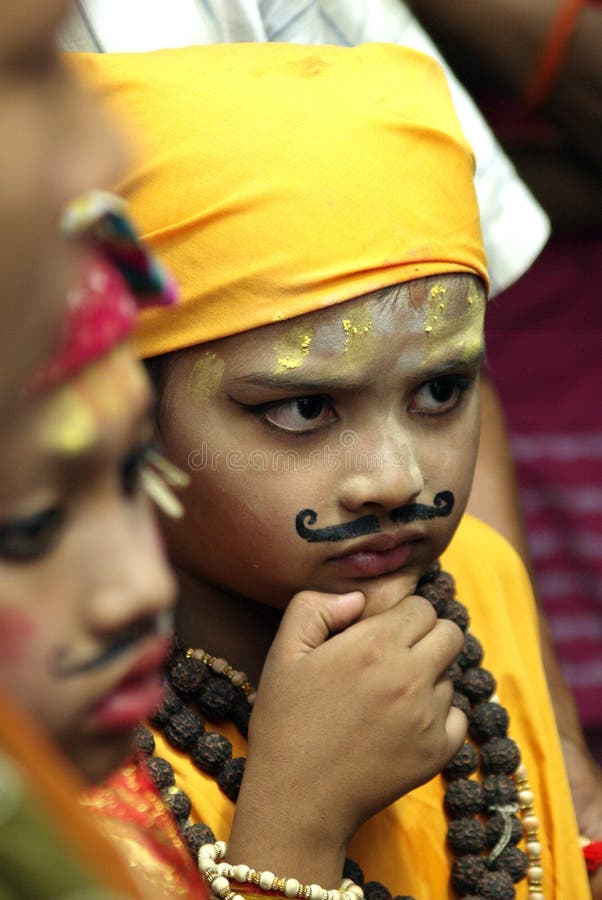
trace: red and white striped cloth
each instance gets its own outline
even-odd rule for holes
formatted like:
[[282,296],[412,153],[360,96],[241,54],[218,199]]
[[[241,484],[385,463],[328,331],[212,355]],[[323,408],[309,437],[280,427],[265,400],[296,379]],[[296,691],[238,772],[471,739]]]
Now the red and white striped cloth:
[[507,414],[539,594],[549,618],[563,669],[574,691],[583,723],[596,730],[602,729],[602,233],[589,233],[554,239],[530,271],[515,286],[490,304],[488,327],[490,372],[500,391]]

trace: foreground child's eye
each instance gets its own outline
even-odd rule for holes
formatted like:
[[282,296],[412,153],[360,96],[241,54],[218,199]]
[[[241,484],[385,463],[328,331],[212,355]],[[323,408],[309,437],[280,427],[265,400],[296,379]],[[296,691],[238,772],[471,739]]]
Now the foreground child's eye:
[[474,383],[475,378],[467,376],[451,375],[434,379],[421,386],[414,395],[411,406],[411,411],[428,415],[438,415],[455,409],[461,401],[464,394]]
[[0,523],[0,558],[13,562],[29,562],[41,558],[49,552],[55,544],[59,536],[64,520],[63,512],[57,508],[51,508],[30,516]]

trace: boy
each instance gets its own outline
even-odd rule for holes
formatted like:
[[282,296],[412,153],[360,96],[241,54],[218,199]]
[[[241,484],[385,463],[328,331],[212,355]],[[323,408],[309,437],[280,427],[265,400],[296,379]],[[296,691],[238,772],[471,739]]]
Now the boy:
[[[198,818],[226,838],[240,786],[236,819],[250,821],[289,799],[288,818],[298,824],[297,871],[285,874],[334,886],[346,851],[365,869],[367,895],[388,896],[372,879],[419,898],[449,896],[451,878],[457,896],[588,897],[588,888],[538,649],[536,619],[525,573],[507,546],[483,525],[461,518],[470,487],[478,437],[478,381],[487,277],[472,183],[472,161],[437,66],[419,54],[379,44],[351,49],[243,45],[85,59],[85,67],[144,138],[141,166],[122,185],[152,243],[164,254],[183,287],[181,309],[148,315],[139,332],[140,347],[162,392],[157,424],[170,456],[192,471],[183,521],[165,525],[169,549],[181,579],[177,629],[183,646],[169,666],[173,692],[155,720],[169,741],[156,735],[156,754],[169,758]],[[363,594],[366,603],[358,627],[365,640],[352,659],[342,653],[331,679],[343,669],[353,698],[345,705],[324,671],[318,680],[311,664],[301,685],[282,687],[285,703],[277,718],[260,694],[250,725],[249,766],[240,787],[242,742],[229,722],[210,735],[182,702],[195,699],[207,717],[232,718],[244,733],[247,720],[239,699],[260,676],[264,699],[279,683],[279,641],[263,664],[290,595],[301,589]],[[497,706],[492,678],[480,668],[480,647],[470,636],[454,680],[479,745],[502,739],[506,760],[493,762],[483,748],[480,781],[463,776],[474,771],[472,749],[453,764],[444,803],[453,819],[449,840],[457,861],[447,851],[442,777],[390,804],[444,765],[460,725],[447,709],[449,682],[440,676],[445,647],[455,643],[454,629],[437,633],[414,594],[424,592],[464,628],[468,624],[447,577],[423,581],[461,524],[443,563],[453,574],[511,720]],[[241,842],[235,821],[229,855],[255,868],[285,866],[286,837],[267,848]],[[322,864],[319,847],[339,842],[339,857]],[[390,727],[401,692],[406,702],[402,728]],[[518,801],[523,811],[526,857],[519,850]],[[438,649],[422,655],[411,650],[426,639]],[[271,748],[285,734],[284,758]],[[406,753],[405,779],[394,765]],[[345,646],[346,632],[324,646]]]
[[[95,782],[107,777],[130,753],[133,730],[141,715],[150,714],[162,696],[161,666],[169,650],[173,581],[160,550],[160,542],[143,484],[151,450],[148,439],[153,396],[144,373],[125,342],[135,320],[136,304],[104,248],[90,234],[83,243],[86,265],[76,289],[70,292],[57,351],[31,381],[4,436],[0,498],[0,620],[2,640],[0,683],[4,692],[51,736],[73,768],[61,771],[60,757],[42,732],[38,735],[30,724],[20,725],[48,764],[50,784],[44,788],[44,768],[35,763],[34,747],[20,746],[17,734],[8,733],[4,742],[20,767],[31,773],[32,784],[42,790],[41,805],[51,802],[63,830],[80,848],[94,845],[93,828],[85,821],[77,828],[78,814],[69,812],[69,792],[74,803],[80,779]],[[38,897],[66,890],[72,873],[64,863],[41,881],[32,841],[29,867],[22,847],[16,855],[7,851],[7,872],[18,873]],[[149,819],[146,853],[153,853],[154,828],[173,827],[168,813],[161,808],[152,826]],[[18,768],[11,781],[17,810],[21,790]],[[154,791],[142,781],[137,789],[152,806]],[[103,862],[89,849],[82,854],[97,871]],[[11,719],[20,722],[18,710],[6,705]],[[13,825],[18,832],[24,826],[18,818]]]
[[[58,319],[64,306],[66,290],[82,260],[83,249],[60,234],[57,224],[65,203],[85,189],[105,184],[117,175],[120,159],[118,148],[94,104],[64,68],[55,49],[56,30],[71,5],[63,0],[31,0],[18,4],[3,4],[0,13],[0,126],[3,134],[0,171],[0,268],[2,275],[0,322],[3,367],[0,388],[0,408],[4,447],[9,447],[11,429],[24,384],[56,339]],[[0,832],[0,893],[4,896],[53,896],[95,885],[99,896],[115,896],[114,890],[131,897],[140,896],[124,865],[75,805],[79,783],[44,732],[0,690],[0,788],[3,799],[3,814]],[[9,667],[17,651],[18,637],[10,626],[2,617],[2,671]],[[79,164],[65,166],[65,157],[76,154]],[[0,605],[6,602],[4,580]]]

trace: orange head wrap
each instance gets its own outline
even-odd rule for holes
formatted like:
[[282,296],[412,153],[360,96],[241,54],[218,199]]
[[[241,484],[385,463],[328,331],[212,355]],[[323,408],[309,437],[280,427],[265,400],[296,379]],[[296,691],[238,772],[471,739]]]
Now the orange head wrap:
[[418,52],[392,45],[370,44],[352,48],[274,44],[230,44],[133,54],[80,55],[77,61],[137,136],[138,164],[117,190],[127,199],[145,237],[179,280],[182,301],[176,309],[144,311],[138,334],[141,355],[157,355],[296,316],[382,288],[430,274],[472,272],[488,283],[473,181],[473,156],[459,126],[442,70],[436,62]]

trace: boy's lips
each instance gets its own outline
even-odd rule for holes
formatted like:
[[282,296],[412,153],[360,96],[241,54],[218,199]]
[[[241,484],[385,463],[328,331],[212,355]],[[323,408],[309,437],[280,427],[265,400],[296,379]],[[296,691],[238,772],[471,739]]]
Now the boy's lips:
[[379,534],[370,539],[361,542],[341,553],[329,558],[329,563],[334,566],[343,574],[349,577],[371,578],[393,573],[408,563],[414,552],[416,545],[422,542],[424,535],[417,532],[401,534]]
[[161,701],[164,687],[161,668],[169,656],[170,648],[170,641],[163,638],[151,642],[137,656],[116,685],[97,702],[92,707],[89,714],[94,731],[106,733],[127,731],[154,711]]

